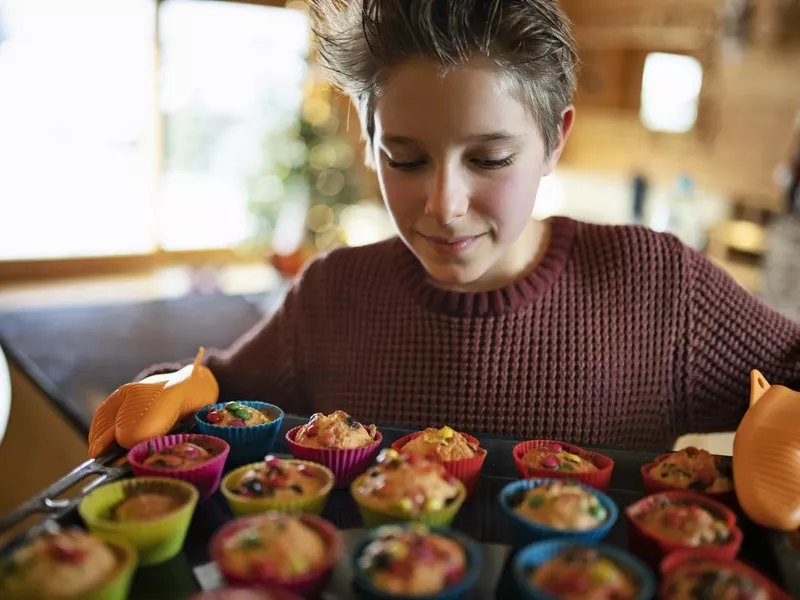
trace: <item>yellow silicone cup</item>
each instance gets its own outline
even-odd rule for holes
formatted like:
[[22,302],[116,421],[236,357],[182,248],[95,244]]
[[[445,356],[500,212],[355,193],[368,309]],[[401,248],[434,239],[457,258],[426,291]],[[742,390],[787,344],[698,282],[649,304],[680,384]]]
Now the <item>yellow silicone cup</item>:
[[458,488],[458,493],[455,500],[440,510],[431,512],[424,512],[416,514],[410,514],[401,510],[383,509],[364,501],[367,499],[354,492],[368,474],[363,474],[354,480],[351,486],[351,494],[358,506],[365,527],[370,528],[378,527],[383,525],[408,522],[422,523],[430,526],[446,528],[450,526],[461,507],[466,497],[466,489],[461,481],[455,481]]
[[226,499],[233,513],[236,517],[275,511],[286,514],[297,514],[301,513],[321,515],[328,497],[335,481],[335,477],[332,471],[324,466],[313,462],[294,459],[280,459],[284,462],[293,465],[304,465],[314,470],[325,479],[325,483],[316,495],[292,500],[268,498],[250,498],[235,494],[231,490],[237,486],[247,471],[260,465],[260,462],[242,466],[226,475],[220,487],[223,495]]
[[[179,553],[182,548],[199,495],[197,488],[190,484],[176,479],[157,477],[149,477],[122,480],[99,487],[83,498],[79,505],[79,513],[92,534],[125,539],[137,549],[140,564],[144,566],[159,564],[172,558]],[[112,508],[132,494],[143,490],[161,491],[172,494],[181,499],[180,507],[164,516],[155,519],[120,522],[111,519],[109,515]]]
[[104,535],[96,536],[106,543],[116,555],[120,563],[119,569],[113,578],[101,587],[81,597],[81,600],[125,600],[128,596],[132,578],[137,566],[137,551],[131,544],[122,538],[114,538]]

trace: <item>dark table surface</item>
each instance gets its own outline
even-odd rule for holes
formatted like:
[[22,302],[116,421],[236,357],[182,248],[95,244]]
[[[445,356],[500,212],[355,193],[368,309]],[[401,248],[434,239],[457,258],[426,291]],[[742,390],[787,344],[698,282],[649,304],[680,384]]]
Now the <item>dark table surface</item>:
[[92,417],[100,402],[121,385],[130,381],[143,369],[154,363],[187,360],[194,357],[199,347],[226,348],[264,316],[263,308],[272,296],[187,295],[176,299],[120,304],[24,310],[0,312],[0,342],[10,362],[18,366],[42,391],[82,435],[88,435]]

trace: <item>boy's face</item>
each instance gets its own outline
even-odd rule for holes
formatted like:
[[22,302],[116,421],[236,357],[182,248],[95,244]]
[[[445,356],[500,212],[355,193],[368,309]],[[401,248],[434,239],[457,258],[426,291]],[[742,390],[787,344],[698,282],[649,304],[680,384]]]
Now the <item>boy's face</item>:
[[545,144],[531,112],[501,90],[501,80],[488,61],[473,61],[442,76],[438,65],[425,61],[411,61],[396,68],[384,84],[375,104],[375,160],[383,196],[401,237],[425,267],[430,276],[444,287],[472,291],[486,290],[506,285],[524,273],[534,259],[541,231],[530,219],[541,177],[553,171],[572,123],[572,108],[565,111],[560,139],[551,156],[546,155]]

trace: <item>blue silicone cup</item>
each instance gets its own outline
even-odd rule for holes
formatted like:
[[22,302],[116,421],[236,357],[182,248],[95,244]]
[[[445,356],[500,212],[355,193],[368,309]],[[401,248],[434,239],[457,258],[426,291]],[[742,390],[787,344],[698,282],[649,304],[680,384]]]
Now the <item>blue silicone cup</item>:
[[434,595],[422,596],[408,596],[394,595],[380,589],[373,585],[370,579],[358,566],[358,559],[363,553],[367,545],[387,528],[402,529],[407,529],[416,525],[412,523],[387,525],[369,530],[356,541],[350,557],[353,571],[355,575],[355,585],[362,596],[369,600],[425,600],[456,600],[466,597],[470,592],[477,582],[481,572],[483,563],[481,550],[478,544],[464,535],[454,530],[435,527],[428,527],[429,531],[452,539],[460,543],[466,552],[467,568],[463,578],[453,585]]
[[526,492],[542,484],[557,482],[563,484],[565,480],[543,479],[528,479],[513,482],[504,487],[501,491],[499,497],[500,504],[508,522],[515,548],[519,548],[535,542],[550,539],[557,539],[588,543],[596,543],[606,537],[617,520],[619,515],[619,511],[614,501],[605,494],[591,487],[575,482],[582,489],[595,496],[607,511],[607,519],[596,528],[588,531],[567,531],[536,523],[522,517],[515,513],[511,501],[514,495]]
[[263,460],[265,456],[271,452],[282,424],[284,413],[279,407],[268,403],[253,401],[236,401],[240,404],[260,411],[271,419],[270,423],[258,425],[241,427],[222,426],[211,424],[206,421],[206,415],[212,409],[222,409],[227,403],[221,403],[205,407],[195,413],[195,420],[200,431],[204,434],[219,438],[227,442],[230,447],[230,451],[225,469]]
[[623,549],[605,544],[591,544],[562,540],[548,540],[529,545],[520,551],[512,562],[512,572],[517,587],[521,594],[520,598],[527,600],[555,600],[553,596],[542,591],[530,582],[530,572],[539,566],[556,557],[563,550],[574,547],[588,547],[597,549],[601,554],[611,559],[624,569],[636,579],[640,587],[640,593],[634,600],[649,600],[654,597],[657,585],[655,576],[649,568],[637,558]]

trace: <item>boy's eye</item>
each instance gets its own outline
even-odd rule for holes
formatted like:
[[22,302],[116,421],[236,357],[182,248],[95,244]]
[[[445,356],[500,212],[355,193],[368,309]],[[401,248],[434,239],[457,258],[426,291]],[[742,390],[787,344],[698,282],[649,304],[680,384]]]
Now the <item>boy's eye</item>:
[[499,159],[492,160],[488,159],[472,159],[472,163],[480,168],[488,170],[498,169],[509,166],[514,162],[514,155]]
[[403,171],[411,171],[415,170],[419,168],[425,164],[425,160],[420,160],[405,162],[394,161],[390,159],[387,159],[387,163],[389,167],[395,169]]

